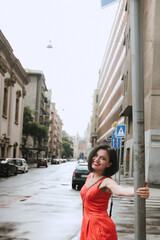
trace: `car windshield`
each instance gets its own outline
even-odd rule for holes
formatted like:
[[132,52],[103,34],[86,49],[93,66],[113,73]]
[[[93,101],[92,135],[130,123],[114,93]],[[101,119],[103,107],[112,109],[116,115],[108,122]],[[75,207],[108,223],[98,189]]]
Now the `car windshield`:
[[22,165],[22,160],[17,160],[16,158],[16,164],[18,165]]

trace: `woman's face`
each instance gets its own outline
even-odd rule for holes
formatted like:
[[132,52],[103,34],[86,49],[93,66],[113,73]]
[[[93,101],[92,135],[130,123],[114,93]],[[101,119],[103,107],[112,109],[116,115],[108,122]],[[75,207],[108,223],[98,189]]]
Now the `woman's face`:
[[107,151],[102,149],[99,149],[96,154],[92,159],[92,168],[95,169],[93,170],[98,172],[102,174],[103,174],[104,170],[112,165],[113,164],[109,162],[109,156]]

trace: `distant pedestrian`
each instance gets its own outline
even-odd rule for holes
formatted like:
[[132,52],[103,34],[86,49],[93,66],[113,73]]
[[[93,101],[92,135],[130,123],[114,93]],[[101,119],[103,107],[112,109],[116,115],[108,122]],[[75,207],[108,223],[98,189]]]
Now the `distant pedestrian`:
[[[80,240],[117,240],[117,235],[116,228],[114,223],[107,213],[108,203],[110,198],[112,194],[119,196],[123,196],[134,197],[134,187],[123,187],[117,184],[111,177],[118,171],[118,167],[117,156],[116,151],[106,144],[102,144],[95,147],[91,152],[88,159],[88,167],[91,173],[89,174],[85,184],[82,188],[80,192],[82,198],[83,204],[83,218],[81,230],[81,235]],[[139,188],[136,192],[141,198],[149,198],[149,189],[146,185],[146,187]]]

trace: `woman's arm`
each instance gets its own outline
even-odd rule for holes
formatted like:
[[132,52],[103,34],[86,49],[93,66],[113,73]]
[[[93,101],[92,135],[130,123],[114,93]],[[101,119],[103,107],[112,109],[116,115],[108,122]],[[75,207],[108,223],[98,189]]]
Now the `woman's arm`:
[[[120,185],[116,184],[118,183],[113,180],[114,179],[108,179],[107,177],[106,182],[106,187],[110,189],[112,193],[118,196],[124,196],[133,197],[134,195],[134,188],[132,187],[124,187]],[[138,195],[142,198],[148,198],[149,196],[149,189],[147,186],[145,187],[140,188],[136,191]]]

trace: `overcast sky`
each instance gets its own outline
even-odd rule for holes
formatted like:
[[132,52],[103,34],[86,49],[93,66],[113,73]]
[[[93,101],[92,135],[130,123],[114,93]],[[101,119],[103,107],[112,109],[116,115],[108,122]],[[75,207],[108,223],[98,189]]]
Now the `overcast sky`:
[[[82,137],[90,119],[92,112],[92,106],[93,94],[98,82],[98,74],[102,61],[118,6],[118,3],[110,5],[109,7],[101,8],[101,4],[100,0],[0,0],[1,11],[0,18],[1,29],[13,49],[15,55],[20,61],[23,67],[35,70],[42,70],[45,76],[47,88],[52,90],[52,101],[56,103],[56,107],[60,116],[63,121],[63,129],[70,135],[75,135],[78,133]],[[50,41],[54,48],[46,48]]]

